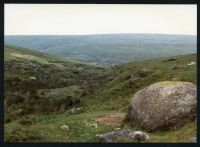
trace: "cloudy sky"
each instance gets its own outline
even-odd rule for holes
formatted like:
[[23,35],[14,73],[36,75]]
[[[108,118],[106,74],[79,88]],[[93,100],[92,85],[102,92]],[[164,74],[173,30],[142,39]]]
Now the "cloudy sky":
[[136,5],[132,4],[124,5],[110,5],[82,4],[12,4],[5,4],[5,35],[65,35],[71,35],[98,34],[121,33],[146,33],[169,34],[177,34],[196,35],[197,29],[197,5]]

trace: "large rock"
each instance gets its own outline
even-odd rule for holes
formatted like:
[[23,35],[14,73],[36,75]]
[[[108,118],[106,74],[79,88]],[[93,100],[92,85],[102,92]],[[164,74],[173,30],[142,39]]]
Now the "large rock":
[[150,138],[146,133],[139,131],[134,131],[129,129],[125,129],[123,130],[116,130],[106,133],[99,135],[98,135],[102,141],[106,142],[110,142],[118,140],[127,140],[139,142],[147,140]]
[[148,131],[155,131],[160,130],[175,129],[180,127],[184,124],[191,121],[195,120],[196,116],[197,99],[197,95],[196,86],[191,83],[187,82],[171,81],[165,81],[163,82],[159,82],[151,85],[139,91],[135,94],[131,100],[128,110],[128,116],[130,121],[135,124],[140,126],[144,129]]

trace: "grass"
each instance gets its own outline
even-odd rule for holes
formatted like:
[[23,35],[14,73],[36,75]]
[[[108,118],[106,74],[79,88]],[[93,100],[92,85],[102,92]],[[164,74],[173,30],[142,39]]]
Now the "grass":
[[5,54],[4,61],[8,61],[19,58],[25,59],[29,59],[26,57],[30,57],[34,58],[31,60],[34,60],[40,63],[44,63],[44,64],[46,63],[47,65],[48,61],[64,61],[64,60],[57,57],[53,55],[50,55],[45,53],[34,51],[32,50],[19,47],[12,46],[8,45],[5,45],[5,49],[4,56]]
[[[106,112],[95,112],[91,113],[85,112],[84,113],[72,115],[70,116],[66,114],[55,115],[38,115],[34,116],[36,120],[36,123],[32,125],[28,126],[21,125],[18,120],[5,124],[5,131],[6,129],[5,136],[6,141],[13,141],[8,137],[12,134],[10,134],[11,130],[19,129],[24,130],[30,130],[28,131],[33,132],[37,131],[38,135],[41,137],[42,141],[61,142],[69,141],[72,142],[79,142],[98,141],[98,138],[95,138],[97,133],[102,133],[106,130],[107,131],[112,130],[112,127],[108,126],[100,125],[99,124],[97,129],[92,126],[87,126],[86,123],[94,123],[94,118],[100,116]],[[63,125],[68,125],[69,127],[69,131],[64,131],[59,128]],[[24,131],[25,135],[27,132]]]
[[[67,111],[65,107],[67,107],[76,101],[76,103],[81,100],[82,95],[88,95],[94,91],[96,87],[100,86],[105,73],[105,69],[101,67],[86,64],[82,64],[70,62],[62,62],[61,63],[62,59],[58,60],[53,56],[30,50],[11,46],[5,46],[5,54],[9,54],[9,56],[5,56],[5,67],[4,65],[5,73],[4,71],[5,79],[5,103],[11,102],[13,105],[5,105],[5,112],[11,112],[16,110],[22,108],[29,113],[34,111],[38,113],[38,112],[45,111],[44,114],[51,110],[48,108],[56,109],[58,112],[62,107],[63,111]],[[23,100],[19,103],[14,103],[13,99],[17,102],[19,97]],[[13,54],[20,55],[17,57],[26,57],[24,58],[17,58],[16,56],[12,56]],[[35,77],[37,80],[31,80],[30,77]],[[42,59],[48,62],[46,63],[42,63]],[[33,56],[33,58],[27,58]]]
[[[98,66],[69,62],[64,59],[38,52],[11,46],[5,46],[5,103],[10,98],[20,98],[24,101],[7,107],[4,106],[5,112],[4,116],[6,120],[4,124],[4,141],[26,141],[31,142],[35,141],[48,142],[99,142],[100,140],[96,135],[108,132],[117,128],[114,126],[95,122],[95,119],[102,116],[107,116],[108,114],[118,112],[126,114],[130,99],[138,90],[157,82],[166,81],[170,81],[175,78],[175,80],[196,83],[197,75],[196,65],[186,65],[191,62],[196,62],[196,54],[177,56],[175,61],[163,62],[164,58],[158,59],[131,62],[119,65],[106,69]],[[190,137],[196,136],[196,124],[192,122],[177,130],[163,131],[150,133],[151,139],[147,141],[148,143],[155,142],[188,142]],[[68,106],[64,111],[59,112],[61,104],[67,104],[71,99],[75,100],[80,99],[84,111],[77,114],[69,114],[65,113],[69,108]],[[9,113],[22,107],[31,111],[24,116],[15,117],[15,119],[10,119]],[[124,122],[122,128],[129,128],[135,130],[143,130]],[[69,125],[69,131],[65,131],[59,128],[63,125]],[[32,82],[29,78],[31,76],[36,76],[37,80]],[[130,140],[116,140],[116,142],[130,142]],[[51,109],[45,109],[46,108],[52,108],[53,112],[45,113]],[[91,125],[93,123],[97,123],[97,128]],[[26,56],[33,56],[32,61]],[[11,56],[14,53],[21,56]],[[25,124],[28,120],[32,124]],[[81,96],[82,91],[86,94]],[[39,111],[40,108],[45,108],[43,110]],[[20,57],[27,57],[25,58],[18,58]],[[32,94],[29,93],[33,90]]]
[[191,137],[196,137],[197,128],[197,124],[194,122],[187,124],[181,128],[173,131],[164,131],[153,133],[150,134],[153,136],[150,140],[146,141],[149,142],[155,142],[160,143],[158,142],[167,143],[178,143],[191,142]]
[[[55,142],[100,142],[100,140],[97,136],[97,134],[100,134],[114,130],[117,127],[97,123],[98,127],[96,128],[92,126],[87,126],[86,123],[95,123],[95,118],[107,115],[108,111],[97,111],[95,112],[84,112],[79,114],[69,115],[65,114],[53,115],[33,115],[28,117],[34,117],[36,120],[35,124],[29,125],[21,125],[18,120],[14,121],[10,123],[6,123],[4,126],[6,131],[5,132],[5,141],[13,141],[17,140],[16,138],[23,139],[27,141],[32,141]],[[195,122],[187,124],[182,128],[172,131],[163,131],[152,133],[148,133],[151,138],[144,142],[148,143],[159,142],[165,143],[163,142],[190,142],[190,137],[196,136],[196,124]],[[129,128],[135,130],[143,130],[140,128],[132,127],[126,124],[123,128]],[[66,131],[59,128],[63,125],[69,125],[69,131]],[[13,132],[17,129],[20,134],[14,138]],[[114,142],[130,142],[130,140],[117,140]],[[36,140],[32,139],[31,135],[35,136]]]
[[[100,87],[90,98],[88,98],[87,104],[90,109],[96,109],[95,107],[91,107],[92,103],[98,102],[99,106],[98,110],[99,109],[109,109],[107,110],[115,109],[119,109],[123,111],[126,111],[130,100],[134,93],[143,88],[157,82],[166,81],[172,81],[174,77],[176,81],[181,81],[190,82],[196,85],[197,75],[196,65],[187,66],[189,65],[186,65],[192,61],[196,62],[196,54],[191,55],[177,56],[175,61],[169,62],[163,62],[164,59],[158,59],[146,61],[137,61],[119,65],[115,67],[107,73],[108,77],[114,77],[113,80]],[[174,65],[179,65],[180,67],[176,69],[170,69]],[[128,75],[132,76],[128,79],[125,79]],[[143,74],[141,77],[141,72]]]

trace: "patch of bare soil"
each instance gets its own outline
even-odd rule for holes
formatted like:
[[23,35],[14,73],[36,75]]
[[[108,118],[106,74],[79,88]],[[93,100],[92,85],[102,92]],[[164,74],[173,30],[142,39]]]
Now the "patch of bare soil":
[[125,118],[125,113],[114,111],[113,111],[109,113],[104,116],[99,117],[94,120],[97,122],[97,123],[111,126],[116,127],[122,127],[124,118]]

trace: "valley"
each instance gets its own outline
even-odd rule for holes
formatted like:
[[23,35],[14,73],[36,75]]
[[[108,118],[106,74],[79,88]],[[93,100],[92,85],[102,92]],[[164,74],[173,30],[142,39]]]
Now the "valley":
[[77,60],[105,66],[109,67],[117,64],[124,63],[131,61],[143,60],[155,58],[167,57],[179,55],[184,55],[192,53],[196,53],[196,36],[188,35],[147,34],[133,34],[110,34],[88,35],[26,35],[11,35],[5,36],[5,44],[8,44],[32,49],[38,51],[55,55],[61,56],[66,59],[75,59]]
[[[76,54],[77,58],[72,59],[65,56],[58,56],[64,53],[62,52],[54,54],[51,46],[44,47],[40,49],[36,44],[22,43],[26,38],[20,38],[21,42],[11,38],[16,42],[11,45],[5,45],[4,52],[4,83],[5,88],[4,107],[4,141],[19,142],[102,142],[98,136],[100,134],[119,129],[130,129],[144,131],[144,129],[130,124],[127,120],[127,115],[129,103],[132,96],[138,91],[154,83],[164,81],[181,81],[190,82],[196,85],[197,79],[197,56],[191,44],[185,47],[183,42],[179,43],[186,49],[181,48],[181,54],[178,50],[171,52],[165,50],[167,54],[163,52],[158,52],[161,55],[145,53],[149,57],[140,56],[140,59],[136,61],[131,57],[125,55],[131,52],[125,52],[124,54],[113,52],[113,57],[105,51],[101,51],[105,54],[100,54],[95,51],[95,55],[106,58],[99,60],[100,57],[89,58],[95,62],[89,62],[88,57],[82,58],[85,55],[79,50],[77,50],[82,56]],[[191,142],[191,138],[196,136],[197,127],[195,121],[191,121],[182,127],[175,130],[163,130],[155,132],[148,132],[151,138],[143,142]],[[116,140],[113,142],[134,142],[128,139],[126,140]],[[146,50],[145,49],[134,56],[138,56]],[[69,127],[66,130],[61,128],[64,125]],[[66,53],[69,57],[74,55],[67,52]],[[28,47],[32,49],[23,48],[18,46]],[[111,63],[108,59],[112,60]],[[98,38],[98,34],[95,39]],[[59,51],[63,51],[56,48]]]

